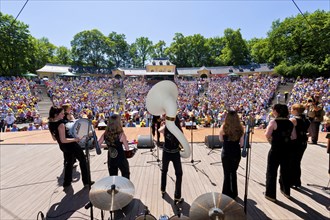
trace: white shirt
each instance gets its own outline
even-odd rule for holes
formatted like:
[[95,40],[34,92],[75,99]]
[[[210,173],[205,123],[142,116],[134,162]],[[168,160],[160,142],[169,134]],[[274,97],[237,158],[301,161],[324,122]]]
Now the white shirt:
[[6,123],[9,124],[13,124],[15,122],[16,118],[12,115],[8,115],[5,119]]

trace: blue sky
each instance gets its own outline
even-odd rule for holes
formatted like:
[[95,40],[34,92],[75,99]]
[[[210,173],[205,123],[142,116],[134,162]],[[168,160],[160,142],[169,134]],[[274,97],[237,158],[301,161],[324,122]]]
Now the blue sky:
[[[175,33],[181,33],[185,36],[200,34],[207,38],[219,36],[223,36],[223,32],[226,28],[241,29],[242,37],[246,39],[266,37],[273,21],[277,19],[283,20],[287,17],[298,15],[299,11],[291,0],[260,0],[252,1],[244,0],[238,1],[234,0],[192,1],[176,1],[172,0],[162,1],[143,1],[83,0],[30,0],[19,16],[19,20],[29,25],[29,29],[32,35],[37,38],[47,37],[53,45],[70,47],[70,42],[76,34],[82,31],[96,28],[106,35],[113,31],[125,35],[128,43],[134,42],[136,38],[143,36],[156,43],[160,40],[164,40],[169,47]],[[330,10],[330,0],[294,0],[302,12],[313,12],[318,9],[328,11]],[[16,17],[27,0],[0,0],[0,12]]]

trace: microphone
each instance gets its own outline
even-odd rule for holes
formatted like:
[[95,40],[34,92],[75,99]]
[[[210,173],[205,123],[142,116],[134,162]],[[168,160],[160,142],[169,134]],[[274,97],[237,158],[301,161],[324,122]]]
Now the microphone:
[[249,141],[250,127],[248,122],[246,125],[244,137],[243,149],[241,155],[242,157],[246,157],[247,153],[247,149],[249,146]]

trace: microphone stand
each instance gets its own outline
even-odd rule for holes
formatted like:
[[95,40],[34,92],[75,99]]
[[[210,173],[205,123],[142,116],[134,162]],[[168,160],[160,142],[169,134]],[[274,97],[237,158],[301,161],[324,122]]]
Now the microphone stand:
[[253,127],[253,125],[251,129],[251,124],[252,124],[249,119],[246,125],[244,139],[244,144],[242,152],[242,157],[246,157],[246,165],[245,184],[244,203],[244,212],[247,213],[247,203],[248,187],[250,171],[250,160],[249,160],[251,155],[249,150],[251,147],[252,141]]
[[[92,183],[91,180],[90,161],[90,159],[89,148],[88,143],[91,139],[90,133],[90,129],[92,125],[91,121],[88,118],[88,127],[86,140],[85,145],[85,154],[87,166],[88,179],[89,183],[88,185],[90,191]],[[90,209],[90,214],[91,220],[93,220],[93,205],[90,201],[85,205],[85,209],[91,208]],[[96,139],[95,141],[97,141]]]
[[184,163],[191,163],[191,164],[195,169],[197,173],[199,169],[196,166],[197,164],[201,162],[201,160],[194,160],[193,153],[194,152],[193,147],[193,129],[194,117],[191,117],[191,129],[190,127],[191,131],[191,161],[189,162],[181,162]]
[[[159,144],[157,141],[156,148],[157,148],[156,151],[157,155],[154,155],[153,149],[149,150],[153,153],[151,154],[157,159],[153,161],[147,161],[147,163],[157,163],[157,164],[161,169],[161,160],[159,158],[159,148],[158,144]],[[155,125],[151,125],[153,124],[151,122],[150,131],[150,136],[153,140],[153,138],[151,126],[156,126],[155,127],[155,133],[157,136],[158,129],[159,129],[157,125],[157,122]]]
[[[214,152],[217,148],[221,148],[221,144],[220,146],[215,146],[214,142],[215,134],[214,136],[215,130],[215,125],[217,124],[215,120],[214,120],[212,124],[213,125],[212,132],[212,142],[213,146],[212,146],[210,151],[209,151],[207,155],[209,155],[213,153],[213,150]],[[211,165],[214,164],[216,163],[211,163]],[[218,163],[222,163],[220,162],[215,162]],[[210,146],[210,143],[209,144]]]

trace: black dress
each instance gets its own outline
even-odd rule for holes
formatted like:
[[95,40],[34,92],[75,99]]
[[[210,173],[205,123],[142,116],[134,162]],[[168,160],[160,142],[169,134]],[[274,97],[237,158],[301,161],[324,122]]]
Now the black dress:
[[295,118],[297,122],[296,126],[295,126],[297,137],[296,139],[292,141],[293,149],[292,148],[291,167],[291,185],[298,187],[302,186],[301,185],[301,161],[304,153],[307,147],[307,142],[308,138],[307,135],[308,129],[310,125],[310,121],[303,115],[295,117]]
[[241,150],[239,142],[241,140],[239,139],[236,141],[231,141],[229,140],[227,135],[224,135],[223,138],[224,139],[223,143],[223,147],[221,156],[223,167],[224,177],[222,193],[234,199],[238,196],[237,177],[237,171],[241,158]]
[[[63,152],[65,161],[64,168],[64,180],[63,187],[71,185],[72,179],[72,171],[74,162],[74,158],[77,158],[79,162],[83,184],[85,185],[89,184],[89,176],[87,168],[87,164],[85,156],[83,151],[79,144],[77,142],[67,143],[61,143],[60,139],[59,134],[58,128],[60,124],[64,124],[63,121],[59,121],[55,122],[49,122],[49,129],[51,133],[56,139],[60,147],[60,148]],[[70,136],[66,130],[65,134],[68,139]]]
[[118,170],[120,170],[123,177],[127,178],[128,180],[130,177],[130,173],[128,160],[127,159],[121,142],[120,141],[119,134],[113,143],[110,142],[108,132],[106,131],[104,138],[106,143],[108,147],[108,162],[107,160],[109,175],[112,176],[117,176],[118,174]]
[[291,183],[290,176],[290,153],[292,150],[291,134],[294,126],[290,120],[286,118],[277,118],[275,120],[277,124],[277,129],[272,132],[271,148],[268,154],[267,168],[266,177],[266,190],[265,195],[274,199],[276,199],[276,183],[278,167],[280,166],[280,181],[279,179],[281,189],[286,195],[290,195],[290,187]]

